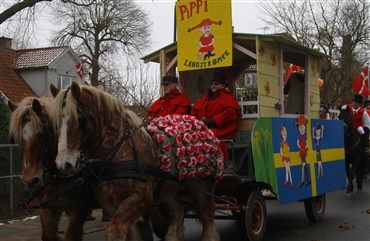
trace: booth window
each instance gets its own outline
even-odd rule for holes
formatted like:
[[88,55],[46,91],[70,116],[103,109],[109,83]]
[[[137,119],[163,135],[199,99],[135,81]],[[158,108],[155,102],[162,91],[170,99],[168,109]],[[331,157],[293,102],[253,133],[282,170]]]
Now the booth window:
[[256,65],[250,65],[246,70],[244,74],[236,81],[236,94],[237,100],[241,108],[242,118],[255,118],[259,116],[258,109],[258,101],[257,78],[257,74]]
[[281,92],[283,106],[282,113],[290,115],[303,114],[308,114],[308,86],[309,64],[309,59],[307,54],[303,54],[298,50],[290,48],[286,48],[282,47],[283,64],[284,69],[283,73],[283,77],[281,81],[283,88]]

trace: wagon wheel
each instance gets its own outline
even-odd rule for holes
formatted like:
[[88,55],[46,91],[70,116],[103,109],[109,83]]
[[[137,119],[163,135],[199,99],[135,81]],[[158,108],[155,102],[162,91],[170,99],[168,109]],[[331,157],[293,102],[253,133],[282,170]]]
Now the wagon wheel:
[[310,221],[314,222],[322,220],[325,212],[326,200],[325,194],[323,194],[318,196],[309,198],[304,200],[304,203],[306,214]]
[[261,241],[264,236],[267,224],[266,210],[266,206],[264,198],[259,191],[253,191],[248,197],[247,203],[241,215],[240,219],[238,219],[238,224],[242,235],[244,239],[247,239],[251,241]]
[[159,206],[153,207],[151,208],[150,212],[151,222],[154,234],[160,239],[164,240],[164,239],[169,227],[169,215],[165,207],[160,205]]

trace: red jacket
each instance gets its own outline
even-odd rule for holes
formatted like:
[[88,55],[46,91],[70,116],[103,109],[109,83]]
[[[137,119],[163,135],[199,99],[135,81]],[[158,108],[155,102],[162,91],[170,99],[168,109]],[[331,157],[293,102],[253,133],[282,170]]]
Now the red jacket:
[[165,116],[171,114],[175,114],[186,115],[190,114],[191,105],[189,100],[187,96],[179,91],[179,90],[176,89],[170,93],[159,98],[159,99],[155,101],[149,110],[148,117],[154,117]]
[[[221,89],[210,98],[209,99],[208,93],[205,95],[195,103],[190,114],[196,117],[200,120],[203,118],[211,119],[212,118],[215,120],[217,127],[213,127],[212,130],[217,138],[220,140],[225,140],[233,138],[236,129],[238,125],[238,120],[241,115],[240,108],[238,103],[231,94],[225,89]],[[228,158],[228,155],[225,143],[221,143],[221,147],[223,151],[225,159]]]
[[357,130],[360,126],[364,127],[363,119],[363,115],[365,111],[364,108],[360,107],[358,109],[355,114],[353,110],[353,105],[351,104],[347,104],[348,108],[349,107],[351,118],[352,116],[354,126],[354,130]]

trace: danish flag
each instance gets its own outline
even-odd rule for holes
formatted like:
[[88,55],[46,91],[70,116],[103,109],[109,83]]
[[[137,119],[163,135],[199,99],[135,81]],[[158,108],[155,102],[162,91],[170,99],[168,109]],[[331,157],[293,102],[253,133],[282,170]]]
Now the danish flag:
[[81,63],[79,63],[75,66],[77,70],[77,72],[80,78],[82,79],[84,75],[83,65],[85,61],[85,59],[83,59]]
[[362,71],[360,75],[356,78],[352,84],[352,89],[356,92],[363,95],[370,95],[369,85],[369,81],[368,66],[366,66]]

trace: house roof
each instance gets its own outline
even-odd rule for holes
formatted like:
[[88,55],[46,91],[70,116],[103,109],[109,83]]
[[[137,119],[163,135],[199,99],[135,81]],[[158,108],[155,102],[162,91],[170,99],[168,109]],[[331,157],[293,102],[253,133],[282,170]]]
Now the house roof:
[[0,49],[0,90],[10,101],[14,102],[18,102],[22,99],[27,96],[33,96],[37,97],[37,95],[25,81],[21,77],[14,69],[16,56],[16,51],[9,49]]
[[45,48],[29,49],[25,49],[16,51],[16,60],[14,68],[16,69],[20,69],[41,68],[48,67],[51,62],[57,58],[60,54],[68,49],[67,45],[62,47],[53,47]]
[[[19,70],[27,69],[31,69],[46,68],[64,52],[68,51],[69,47],[67,46],[60,47],[51,47],[45,48],[25,49],[20,50],[6,49],[0,49],[0,71],[0,90],[7,98],[13,102],[18,102],[22,99],[27,96],[33,96],[37,97],[37,95],[32,89],[22,78],[18,73]],[[78,60],[78,55],[74,57]]]

